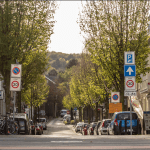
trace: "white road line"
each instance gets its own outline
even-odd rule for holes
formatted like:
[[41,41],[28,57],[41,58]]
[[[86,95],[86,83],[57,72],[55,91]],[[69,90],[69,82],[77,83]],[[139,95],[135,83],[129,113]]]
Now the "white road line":
[[50,141],[53,143],[80,143],[84,141],[82,141]]

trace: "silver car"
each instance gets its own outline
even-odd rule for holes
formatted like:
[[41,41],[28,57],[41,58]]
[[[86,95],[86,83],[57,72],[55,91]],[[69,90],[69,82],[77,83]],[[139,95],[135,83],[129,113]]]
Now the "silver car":
[[98,131],[99,135],[104,135],[105,134],[106,136],[107,132],[107,128],[111,121],[111,119],[103,119],[99,128],[98,127]]
[[81,122],[77,123],[77,124],[75,128],[75,132],[78,132],[79,131],[80,133],[81,127],[84,123],[85,122]]

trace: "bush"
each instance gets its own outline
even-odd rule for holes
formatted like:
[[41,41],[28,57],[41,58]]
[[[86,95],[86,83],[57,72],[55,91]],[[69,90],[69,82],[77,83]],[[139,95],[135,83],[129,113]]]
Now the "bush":
[[65,126],[68,122],[66,121],[64,121]]
[[75,120],[71,120],[70,124],[71,122],[71,124],[75,124]]

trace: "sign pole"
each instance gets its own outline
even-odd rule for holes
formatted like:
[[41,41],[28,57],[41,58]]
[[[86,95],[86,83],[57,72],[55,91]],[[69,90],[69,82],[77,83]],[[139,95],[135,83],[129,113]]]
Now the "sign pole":
[[131,99],[131,95],[130,97],[130,135],[132,135],[132,112]]
[[14,92],[14,103],[13,116],[13,122],[14,120],[15,107],[16,96],[16,92]]

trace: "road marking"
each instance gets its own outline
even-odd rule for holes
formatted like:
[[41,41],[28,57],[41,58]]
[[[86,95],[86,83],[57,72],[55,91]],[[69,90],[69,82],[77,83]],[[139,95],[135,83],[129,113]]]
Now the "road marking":
[[79,143],[84,141],[50,141],[53,143]]
[[0,149],[36,149],[34,150],[41,149],[87,149],[85,150],[90,149],[96,149],[103,150],[105,149],[110,150],[108,149],[113,150],[114,150],[118,149],[116,150],[127,149],[132,149],[137,150],[137,149],[141,150],[144,149],[142,150],[146,149],[150,149],[150,146],[59,146],[53,147],[55,146],[51,146],[45,147],[47,146],[43,147],[45,146],[37,146],[39,147],[35,146],[28,146],[22,147],[24,146],[20,147],[22,146],[15,147],[11,146],[12,147],[0,147]]

